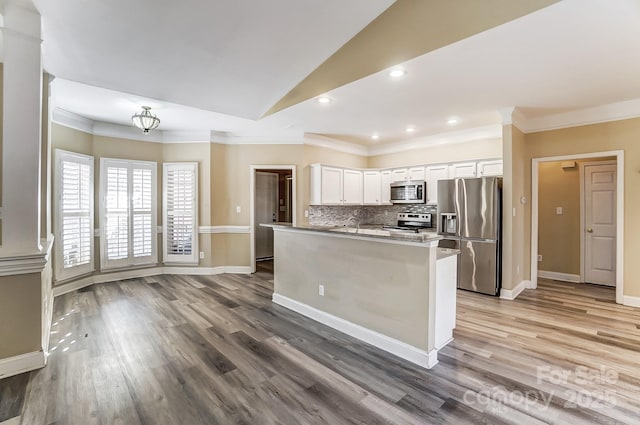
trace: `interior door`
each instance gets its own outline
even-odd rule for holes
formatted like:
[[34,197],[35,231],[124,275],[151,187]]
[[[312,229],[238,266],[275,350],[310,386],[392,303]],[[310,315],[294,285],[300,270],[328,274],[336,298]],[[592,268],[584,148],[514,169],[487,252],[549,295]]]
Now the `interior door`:
[[585,198],[584,207],[585,226],[584,230],[585,274],[585,282],[612,286],[616,284],[616,191],[616,165],[611,163],[606,165],[585,165],[584,170],[584,194]]
[[262,172],[256,172],[254,224],[255,245],[256,259],[264,259],[273,257],[273,228],[260,226],[263,223],[273,223],[278,215],[278,173]]

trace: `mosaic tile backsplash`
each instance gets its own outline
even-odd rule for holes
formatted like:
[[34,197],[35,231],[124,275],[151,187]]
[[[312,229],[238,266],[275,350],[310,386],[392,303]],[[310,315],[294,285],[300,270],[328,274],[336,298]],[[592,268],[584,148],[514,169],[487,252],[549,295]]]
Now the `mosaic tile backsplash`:
[[397,221],[397,213],[404,212],[427,213],[427,206],[423,204],[408,204],[406,205],[372,206],[309,206],[309,224],[322,226],[339,225],[354,225],[357,219],[360,224],[383,225],[396,225]]

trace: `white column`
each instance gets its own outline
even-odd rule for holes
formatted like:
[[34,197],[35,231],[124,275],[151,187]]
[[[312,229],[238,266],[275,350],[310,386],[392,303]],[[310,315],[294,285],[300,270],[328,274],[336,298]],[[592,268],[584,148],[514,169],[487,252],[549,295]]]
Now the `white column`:
[[1,256],[30,253],[41,250],[40,237],[40,199],[42,86],[41,41],[41,17],[38,12],[23,1],[18,4],[9,0],[4,6],[4,26],[2,30],[4,59],[3,100],[3,159],[2,237]]

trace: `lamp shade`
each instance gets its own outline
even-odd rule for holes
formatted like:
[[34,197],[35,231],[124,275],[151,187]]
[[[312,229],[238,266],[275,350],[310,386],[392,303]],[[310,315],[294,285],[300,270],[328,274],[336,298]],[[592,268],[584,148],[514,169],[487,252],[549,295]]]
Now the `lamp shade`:
[[135,114],[131,117],[133,125],[143,131],[144,134],[149,134],[150,131],[158,127],[160,123],[160,119],[153,115],[150,111],[151,108],[146,106],[142,106],[143,111],[139,113]]

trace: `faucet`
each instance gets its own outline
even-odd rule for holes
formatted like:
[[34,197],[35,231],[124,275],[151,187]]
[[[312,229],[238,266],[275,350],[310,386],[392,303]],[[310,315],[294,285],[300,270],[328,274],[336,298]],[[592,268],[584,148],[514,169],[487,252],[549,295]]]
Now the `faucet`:
[[360,220],[355,216],[350,216],[347,221],[349,223],[353,220],[355,224],[356,229],[356,233],[360,232],[359,231]]

